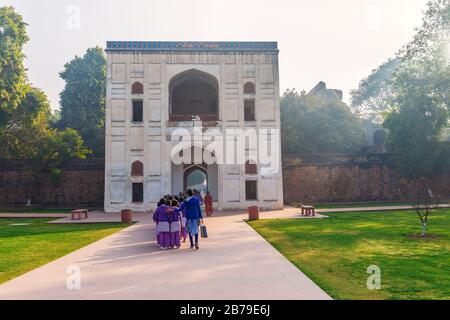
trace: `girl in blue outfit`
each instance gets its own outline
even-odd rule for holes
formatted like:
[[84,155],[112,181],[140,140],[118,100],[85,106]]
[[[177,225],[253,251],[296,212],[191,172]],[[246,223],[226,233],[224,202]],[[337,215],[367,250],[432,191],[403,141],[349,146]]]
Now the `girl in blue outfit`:
[[[199,200],[197,197],[193,196],[193,192],[190,188],[187,192],[188,198],[181,204],[180,208],[173,210],[177,212],[181,212],[185,209],[186,217],[186,230],[189,234],[190,243],[192,248],[199,249],[198,236],[199,232],[199,228],[200,222],[203,222],[203,218]],[[195,242],[193,241],[195,237]]]

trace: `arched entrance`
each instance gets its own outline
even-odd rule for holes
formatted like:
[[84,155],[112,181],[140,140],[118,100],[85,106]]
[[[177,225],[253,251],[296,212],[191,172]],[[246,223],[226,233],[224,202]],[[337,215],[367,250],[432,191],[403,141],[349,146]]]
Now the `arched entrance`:
[[219,113],[218,106],[218,96],[219,88],[218,81],[212,76],[206,73],[194,69],[182,73],[176,76],[170,81],[169,90],[169,99],[170,103],[169,116],[170,121],[191,121],[195,115],[204,121],[217,121]]
[[[215,202],[218,200],[218,180],[219,172],[217,163],[210,164],[205,162],[193,163],[186,163],[176,164],[172,161],[171,166],[171,194],[178,194],[185,191],[190,188],[200,190],[205,192],[209,190]],[[196,152],[202,152],[206,149],[196,146],[191,149],[192,156]],[[188,150],[186,148],[182,151]]]
[[208,176],[207,169],[201,166],[192,166],[185,169],[184,174],[184,190],[190,189],[194,190],[195,189],[205,194],[208,189]]

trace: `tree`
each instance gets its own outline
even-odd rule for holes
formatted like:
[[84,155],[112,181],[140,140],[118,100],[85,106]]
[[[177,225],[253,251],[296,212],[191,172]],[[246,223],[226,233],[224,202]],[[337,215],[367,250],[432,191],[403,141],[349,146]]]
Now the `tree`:
[[357,110],[362,110],[375,115],[379,119],[384,119],[383,126],[389,130],[388,147],[393,153],[394,163],[403,181],[403,196],[410,200],[422,223],[422,235],[425,236],[428,218],[440,197],[439,190],[441,185],[433,183],[436,178],[450,171],[450,157],[449,144],[442,141],[448,136],[450,105],[450,56],[448,44],[450,40],[450,0],[430,0],[427,5],[422,24],[417,30],[412,40],[398,52],[395,58],[382,65],[367,78],[363,80],[357,90],[352,91],[352,105]]
[[79,134],[74,129],[59,130],[51,127],[52,116],[50,104],[44,92],[31,86],[28,82],[23,64],[23,57],[22,48],[28,39],[26,32],[26,25],[23,21],[21,16],[16,13],[12,7],[1,7],[0,12],[0,35],[1,39],[0,48],[0,98],[0,157],[4,159],[25,160],[29,161],[33,180],[30,186],[30,196],[41,180],[42,175],[51,174],[54,178],[60,174],[59,166],[66,160],[72,158],[84,158],[89,152]]
[[[90,153],[90,150],[85,146],[81,137],[75,130],[68,128],[64,130],[60,130],[51,128],[43,139],[39,141],[40,145],[33,158],[29,158],[31,165],[32,182],[29,187],[29,196],[30,202],[39,202],[40,194],[41,190],[40,186],[45,177],[50,176],[56,184],[61,174],[61,165],[67,160],[76,158],[83,159]],[[39,199],[31,199],[36,195]]]
[[104,156],[104,150],[105,93],[106,79],[106,59],[102,49],[99,47],[88,49],[86,53],[83,57],[76,57],[64,66],[64,71],[60,73],[60,77],[67,82],[60,96],[61,111],[60,112],[60,120],[57,125],[60,128],[72,128],[79,132],[85,143],[93,152],[97,156]]
[[400,180],[400,189],[403,194],[407,196],[407,199],[417,215],[421,224],[421,237],[425,238],[427,235],[427,223],[434,210],[438,208],[443,198],[440,192],[442,185],[426,178],[422,177],[412,181],[404,179]]
[[12,113],[17,107],[25,95],[25,87],[26,77],[25,68],[23,63],[24,57],[22,50],[24,45],[29,40],[26,30],[26,25],[21,16],[14,11],[13,7],[7,6],[5,7],[0,7],[0,128],[2,128],[8,121]]
[[281,131],[283,152],[288,154],[303,153],[344,153],[359,152],[364,144],[365,137],[362,128],[362,123],[353,115],[348,107],[341,100],[327,100],[320,97],[303,92],[298,93],[294,90],[287,90],[284,94],[281,101]]
[[27,159],[35,157],[41,141],[48,135],[49,131],[48,122],[48,118],[51,113],[50,105],[45,94],[40,90],[27,85],[25,89],[26,93],[24,98],[16,108],[10,112],[8,121],[1,131],[0,138],[0,149],[2,158],[15,159]]
[[424,14],[422,26],[416,29],[416,33],[411,41],[400,51],[399,55],[403,56],[406,60],[419,59],[434,55],[436,52],[447,49],[450,32],[450,0],[432,0],[427,3],[427,9]]
[[439,203],[440,199],[446,197],[440,193],[441,185],[434,182],[437,177],[450,173],[450,151],[449,144],[441,141],[442,133],[449,124],[450,106],[450,65],[446,57],[438,56],[433,56],[418,60],[411,60],[399,70],[392,83],[396,93],[392,111],[388,113],[383,125],[390,131],[388,141],[390,148],[394,153],[394,159],[397,170],[403,178],[402,193],[411,203],[420,220],[422,227],[422,236],[426,237],[426,228],[429,216]]
[[30,160],[32,160],[38,174],[43,174],[50,173],[55,176],[60,175],[60,165],[65,161],[75,158],[83,159],[91,151],[83,144],[83,140],[81,137],[74,129],[67,128],[62,131],[54,129],[50,129],[50,131],[46,138],[43,142],[41,147],[37,149],[36,156]]
[[44,176],[50,173],[54,179],[59,176],[60,172],[59,168],[64,161],[73,158],[85,158],[90,151],[84,146],[83,141],[79,134],[73,129],[58,130],[50,127],[49,122],[51,111],[50,105],[46,96],[41,90],[28,86],[26,96],[19,105],[11,114],[7,127],[3,129],[0,135],[0,154],[3,159],[28,160],[30,164],[30,168],[32,176],[32,182],[29,187],[29,197],[34,194]]
[[366,78],[361,81],[357,89],[351,91],[352,99],[352,109],[362,116],[371,119],[376,122],[382,122],[384,117],[384,113],[389,111],[396,94],[392,84],[398,71],[404,66],[416,60],[422,60],[434,56],[450,56],[448,49],[450,26],[450,0],[432,0],[427,3],[427,9],[424,14],[422,26],[416,29],[416,33],[411,41],[398,51],[395,57],[384,63],[376,69]]
[[396,70],[398,70],[402,63],[400,58],[397,57],[389,60],[376,69],[366,78],[360,81],[358,89],[356,89],[351,91],[351,106],[355,113],[362,118],[370,120],[376,123],[382,122],[382,114],[390,109],[390,99],[392,95],[392,87],[390,82]]
[[431,57],[425,60],[412,62],[402,68],[395,77],[393,84],[396,93],[391,112],[387,114],[384,125],[389,131],[388,144],[398,159],[400,173],[407,178],[430,177],[441,174],[442,164],[439,160],[443,145],[441,141],[442,133],[449,124],[450,102],[450,64],[442,57]]

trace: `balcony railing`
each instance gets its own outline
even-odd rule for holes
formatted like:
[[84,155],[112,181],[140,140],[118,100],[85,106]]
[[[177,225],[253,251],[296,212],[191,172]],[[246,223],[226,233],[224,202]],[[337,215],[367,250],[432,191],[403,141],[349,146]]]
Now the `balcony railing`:
[[183,114],[170,114],[169,117],[169,121],[172,122],[193,121],[199,120],[200,121],[209,122],[218,121],[218,115],[206,114],[193,115]]

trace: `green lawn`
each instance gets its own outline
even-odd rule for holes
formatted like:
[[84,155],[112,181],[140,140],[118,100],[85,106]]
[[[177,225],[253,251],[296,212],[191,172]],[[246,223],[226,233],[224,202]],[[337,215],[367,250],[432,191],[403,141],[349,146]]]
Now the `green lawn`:
[[360,203],[344,203],[322,204],[317,204],[314,206],[318,209],[326,209],[345,208],[357,208],[370,207],[401,206],[405,206],[410,205],[409,203],[405,202],[362,202]]
[[2,208],[1,210],[0,208],[0,213],[36,213],[40,214],[51,213],[70,213],[70,212],[75,209],[51,209],[31,208]]
[[[326,209],[347,208],[353,208],[374,207],[378,207],[399,206],[410,206],[411,204],[407,202],[359,202],[357,203],[341,203],[321,204],[317,204],[314,206],[318,209]],[[443,204],[450,203],[450,200],[443,200],[442,202]]]
[[[434,212],[428,224],[429,233],[439,237],[424,239],[412,237],[421,232],[418,218],[413,212],[407,211],[360,213],[337,213],[329,214],[330,218],[322,219],[291,219],[263,220],[248,222],[254,228],[295,265],[335,299],[450,299],[450,210],[446,209]],[[381,267],[381,290],[368,290],[366,284],[368,276],[367,269],[371,264]]]
[[[0,219],[0,283],[4,282],[58,258],[118,231],[127,226],[119,223],[97,224],[76,224],[64,225],[46,224],[46,222],[53,219]],[[30,225],[14,226],[10,224],[28,224]]]

